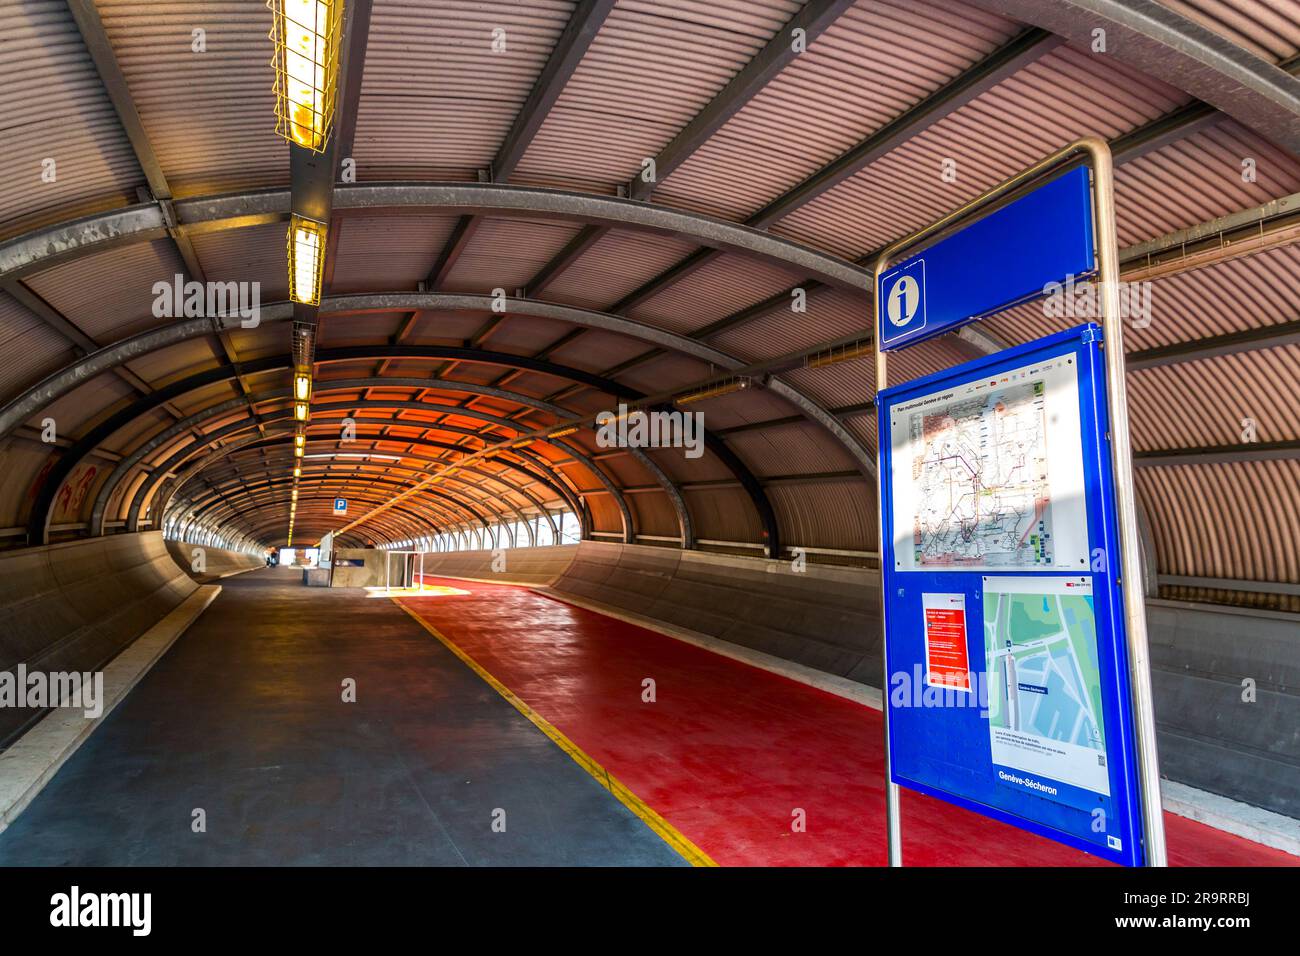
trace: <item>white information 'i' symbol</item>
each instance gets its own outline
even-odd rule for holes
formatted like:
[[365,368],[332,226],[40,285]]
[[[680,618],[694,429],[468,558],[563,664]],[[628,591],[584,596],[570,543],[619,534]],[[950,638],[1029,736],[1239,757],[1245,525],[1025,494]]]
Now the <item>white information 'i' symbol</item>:
[[920,301],[920,289],[917,280],[910,274],[899,275],[888,293],[887,312],[891,323],[897,327],[904,327],[915,317]]

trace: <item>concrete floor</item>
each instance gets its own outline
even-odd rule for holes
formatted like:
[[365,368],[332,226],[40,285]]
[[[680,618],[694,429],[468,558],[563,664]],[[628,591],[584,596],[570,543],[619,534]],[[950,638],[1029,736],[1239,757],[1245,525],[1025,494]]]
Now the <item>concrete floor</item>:
[[[108,718],[0,839],[0,865],[225,865],[229,864],[550,865],[686,865],[684,860],[533,725],[393,603],[354,591],[302,588],[299,572],[276,567],[224,579],[222,594]],[[357,703],[341,702],[343,679],[356,680]],[[192,832],[194,809],[206,812],[206,833]],[[492,830],[493,811],[505,809],[506,832]]]

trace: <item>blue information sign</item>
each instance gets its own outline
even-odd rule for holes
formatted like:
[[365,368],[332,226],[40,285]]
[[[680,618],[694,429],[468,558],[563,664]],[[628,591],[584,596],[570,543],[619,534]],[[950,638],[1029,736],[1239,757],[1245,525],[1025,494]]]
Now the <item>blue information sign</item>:
[[1141,864],[1141,809],[1133,744],[1123,606],[1118,564],[1106,558],[1118,554],[1101,329],[1087,325],[886,390],[877,395],[882,462],[883,554],[891,773],[893,781],[1122,863]]
[[914,344],[1042,292],[1044,284],[1095,271],[1089,169],[1079,166],[882,272],[878,279],[880,346],[884,351]]
[[[1138,753],[1127,630],[1103,329],[1091,323],[877,392],[880,477],[882,594],[890,780],[1125,865],[1145,863],[1144,828],[1152,810],[1143,804],[1143,757]],[[907,347],[1045,292],[1048,285],[1097,271],[1090,169],[1076,166],[877,273],[878,337],[881,352]]]
[[347,500],[341,497],[334,499],[333,512],[334,516],[344,516],[347,512]]

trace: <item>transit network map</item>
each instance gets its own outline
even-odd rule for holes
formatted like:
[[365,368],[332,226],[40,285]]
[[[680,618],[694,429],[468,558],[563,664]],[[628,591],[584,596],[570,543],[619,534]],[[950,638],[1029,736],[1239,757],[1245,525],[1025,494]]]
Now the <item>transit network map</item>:
[[947,570],[1085,570],[1088,565],[1076,370],[1067,356],[989,375],[891,408],[895,556],[901,569]]
[[914,451],[912,473],[922,499],[914,517],[914,545],[917,562],[922,565],[982,565],[986,567],[1049,565],[1051,495],[1048,487],[1043,383],[1020,381],[955,400],[933,410],[913,412],[909,426]]

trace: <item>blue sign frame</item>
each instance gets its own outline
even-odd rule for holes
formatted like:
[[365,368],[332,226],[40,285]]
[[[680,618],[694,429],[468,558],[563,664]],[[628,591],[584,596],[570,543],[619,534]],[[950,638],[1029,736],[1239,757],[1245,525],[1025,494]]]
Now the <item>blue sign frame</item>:
[[882,272],[878,279],[880,347],[883,352],[912,345],[1042,293],[1045,282],[1092,274],[1095,268],[1090,169],[1079,165]]
[[[1143,864],[1142,808],[1136,750],[1123,596],[1119,579],[1119,542],[1110,440],[1109,412],[1101,327],[1091,323],[884,390],[877,395],[881,467],[879,481],[883,536],[881,546],[885,619],[888,723],[891,781],[1130,867]],[[894,554],[891,409],[907,401],[1046,359],[1069,356],[1076,363],[1089,554],[1110,558],[1091,562],[1085,571],[899,570]],[[897,675],[913,675],[926,669],[923,593],[965,594],[967,655],[971,672],[986,673],[982,602],[985,577],[1091,577],[1110,795],[1063,792],[1055,800],[999,782],[993,760],[987,712],[976,706],[913,706],[910,700],[896,707]],[[1097,810],[1104,814],[1104,832],[1096,832]]]

